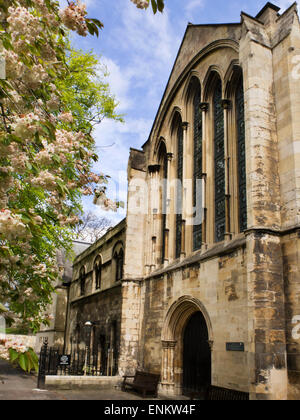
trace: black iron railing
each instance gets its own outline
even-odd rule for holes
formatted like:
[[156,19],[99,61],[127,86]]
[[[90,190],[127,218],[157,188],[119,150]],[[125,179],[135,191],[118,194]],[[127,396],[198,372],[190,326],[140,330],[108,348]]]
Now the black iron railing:
[[55,347],[48,347],[48,343],[46,341],[40,351],[39,365],[38,386],[39,389],[43,389],[45,385],[45,377],[54,375],[63,376],[115,376],[117,373],[116,353],[110,349],[105,351],[99,348],[90,349],[90,348],[72,350],[71,354],[63,353],[63,348]]

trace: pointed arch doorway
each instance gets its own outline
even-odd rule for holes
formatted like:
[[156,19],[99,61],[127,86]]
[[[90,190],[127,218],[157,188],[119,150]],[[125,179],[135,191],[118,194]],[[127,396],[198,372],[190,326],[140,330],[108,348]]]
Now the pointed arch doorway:
[[211,384],[211,351],[209,341],[208,331],[205,319],[201,312],[197,311],[190,317],[184,330],[183,339],[183,370],[182,387],[183,395],[189,395],[192,393],[201,391]]
[[161,391],[167,395],[174,395],[179,396],[183,394],[188,394],[201,391],[203,387],[210,384],[211,378],[212,353],[213,338],[212,327],[209,316],[204,306],[199,300],[189,296],[183,296],[174,302],[169,309],[166,316],[162,334],[162,374]]

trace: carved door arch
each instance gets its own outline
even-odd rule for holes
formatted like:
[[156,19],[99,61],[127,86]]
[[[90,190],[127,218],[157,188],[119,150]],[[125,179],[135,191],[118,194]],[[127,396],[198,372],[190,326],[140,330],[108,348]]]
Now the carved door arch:
[[[195,314],[200,312],[207,328],[207,336],[205,340],[211,351],[213,344],[213,333],[210,318],[206,309],[200,301],[190,296],[183,296],[175,301],[171,306],[166,315],[162,335],[162,381],[161,383],[162,391],[171,395],[182,395],[183,391],[183,370],[184,333],[189,321]],[[212,363],[211,360],[207,362]]]

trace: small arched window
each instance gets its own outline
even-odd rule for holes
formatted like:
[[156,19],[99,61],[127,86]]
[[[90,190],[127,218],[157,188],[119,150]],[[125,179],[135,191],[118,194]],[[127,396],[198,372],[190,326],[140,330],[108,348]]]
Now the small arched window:
[[86,278],[85,273],[85,269],[83,266],[80,270],[79,278],[80,284],[80,295],[83,296],[85,295],[85,280]]
[[115,258],[116,266],[116,276],[115,280],[118,281],[122,280],[123,279],[124,267],[124,254],[123,249],[119,249],[121,250],[117,253],[115,253],[114,260]]
[[97,290],[101,289],[102,271],[102,264],[101,257],[98,257],[95,262],[94,265],[94,273],[95,285],[95,289]]

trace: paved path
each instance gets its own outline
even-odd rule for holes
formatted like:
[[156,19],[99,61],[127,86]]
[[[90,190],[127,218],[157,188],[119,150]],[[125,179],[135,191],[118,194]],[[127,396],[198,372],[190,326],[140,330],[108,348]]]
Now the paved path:
[[40,391],[36,390],[37,380],[35,376],[25,374],[20,370],[12,368],[11,365],[4,361],[0,360],[0,400],[143,400],[138,396],[130,393],[126,393],[116,390],[70,390]]
[[0,360],[0,400],[59,400],[64,399],[59,396],[54,392],[48,392],[34,391],[37,385],[36,377],[23,373],[21,370],[12,368],[11,365],[4,361]]

